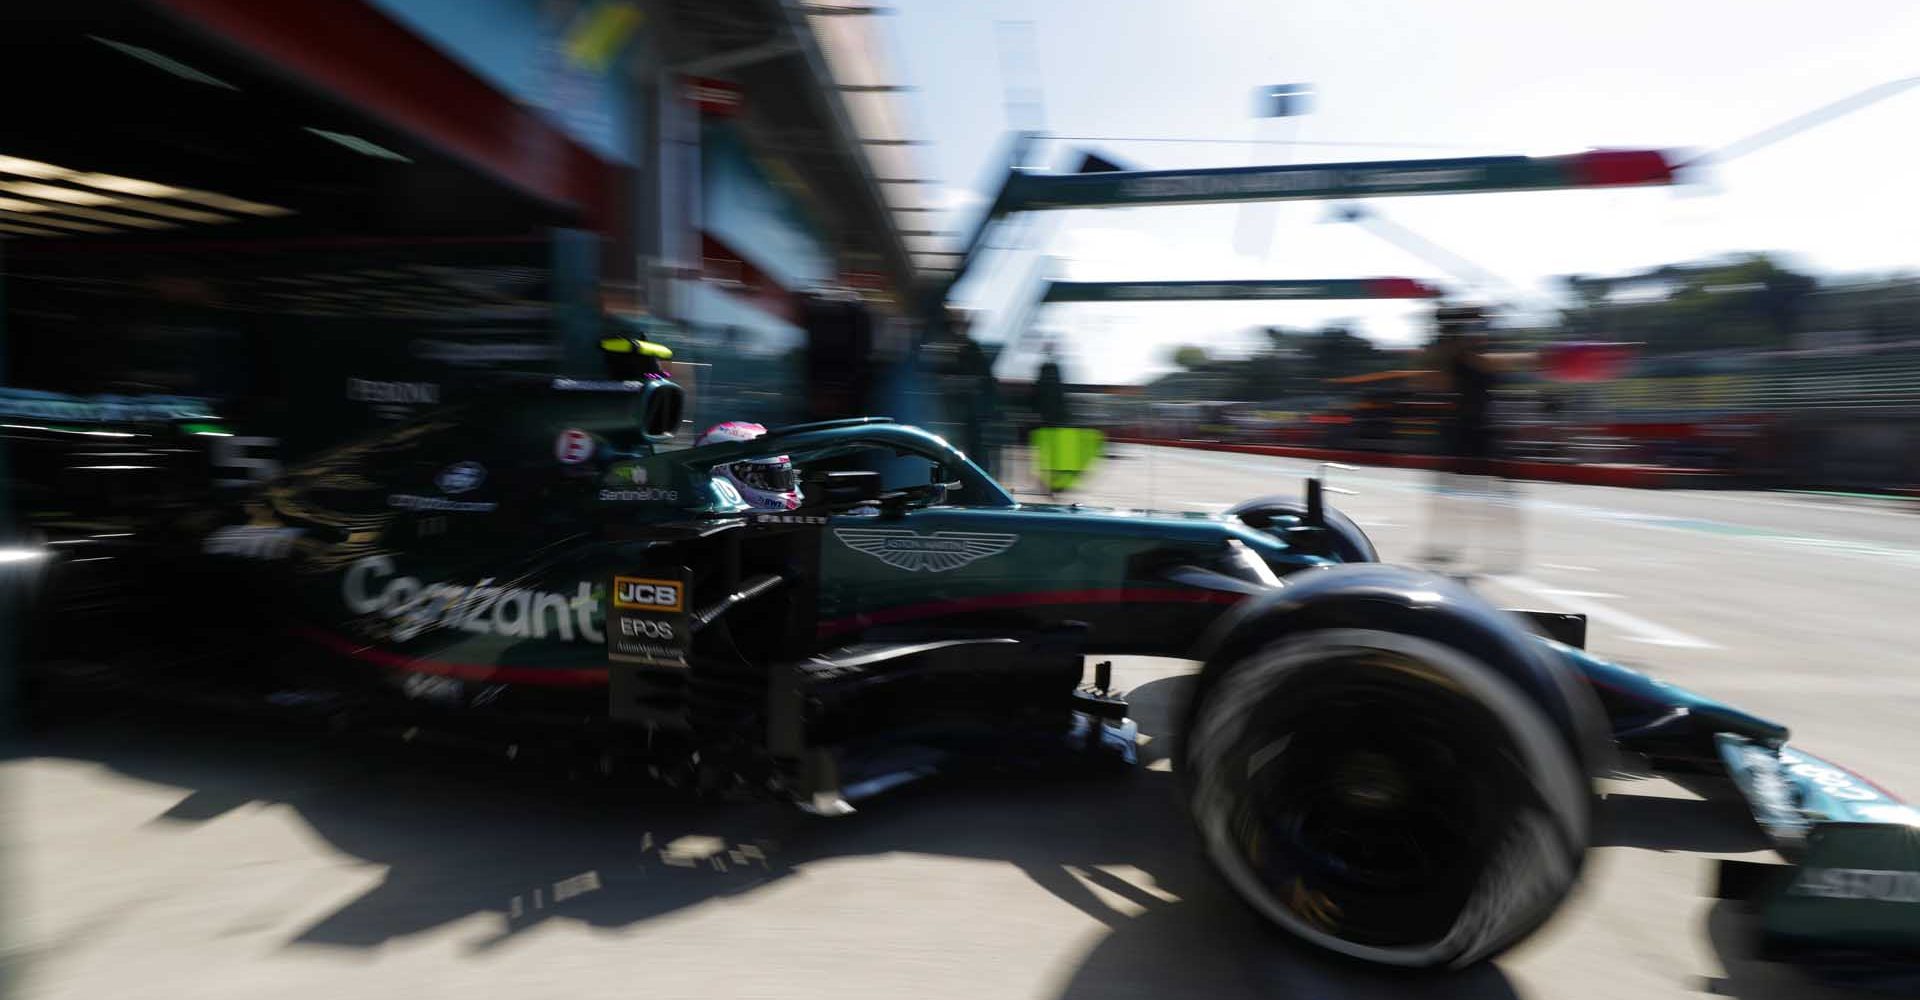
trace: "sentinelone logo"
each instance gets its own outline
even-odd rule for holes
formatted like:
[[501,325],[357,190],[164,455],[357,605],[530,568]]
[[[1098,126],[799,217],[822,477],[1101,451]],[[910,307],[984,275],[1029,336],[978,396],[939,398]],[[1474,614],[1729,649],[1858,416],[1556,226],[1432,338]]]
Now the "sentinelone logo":
[[634,609],[661,612],[677,612],[682,610],[684,605],[684,589],[679,581],[669,580],[615,576],[614,607],[624,609]]

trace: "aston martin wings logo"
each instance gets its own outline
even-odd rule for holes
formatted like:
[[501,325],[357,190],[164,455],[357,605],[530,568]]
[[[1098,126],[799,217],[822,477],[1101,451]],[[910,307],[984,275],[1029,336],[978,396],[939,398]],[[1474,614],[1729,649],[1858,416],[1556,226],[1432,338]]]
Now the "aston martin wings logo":
[[893,567],[910,572],[946,572],[1004,552],[1018,541],[1019,535],[1009,534],[951,531],[939,531],[924,535],[909,529],[867,528],[835,528],[834,533],[847,547],[874,557]]

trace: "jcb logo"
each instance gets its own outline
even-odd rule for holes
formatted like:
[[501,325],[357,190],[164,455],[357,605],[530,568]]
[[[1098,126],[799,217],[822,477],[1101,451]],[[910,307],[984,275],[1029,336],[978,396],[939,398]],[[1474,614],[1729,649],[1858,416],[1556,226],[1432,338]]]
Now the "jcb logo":
[[615,608],[635,609],[665,612],[677,612],[683,609],[683,588],[679,581],[616,576],[615,580],[614,603]]

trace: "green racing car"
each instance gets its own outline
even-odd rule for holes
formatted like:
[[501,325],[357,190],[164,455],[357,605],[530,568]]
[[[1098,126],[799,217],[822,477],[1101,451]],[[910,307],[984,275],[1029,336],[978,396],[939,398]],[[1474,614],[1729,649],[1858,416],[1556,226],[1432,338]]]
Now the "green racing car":
[[[1222,878],[1272,926],[1316,947],[1370,963],[1420,969],[1464,966],[1503,952],[1545,922],[1576,884],[1592,835],[1600,777],[1628,753],[1662,773],[1714,779],[1737,788],[1786,864],[1727,867],[1722,887],[1755,900],[1769,947],[1807,958],[1867,954],[1891,962],[1920,943],[1920,813],[1851,771],[1790,744],[1786,727],[1587,654],[1580,616],[1506,611],[1445,576],[1382,563],[1364,532],[1326,503],[1318,483],[1207,515],[1021,502],[939,435],[878,417],[810,424],[678,448],[683,394],[663,373],[628,379],[529,378],[291,467],[241,503],[185,515],[154,547],[146,587],[154,623],[204,652],[183,662],[140,663],[130,683],[181,697],[208,691],[354,726],[395,724],[526,744],[542,733],[705,794],[775,796],[816,814],[841,815],[889,788],[985,758],[1047,754],[1131,761],[1136,734],[1100,656],[1137,653],[1199,662],[1174,759],[1200,843]],[[777,505],[749,503],[726,470],[768,465],[791,470]],[[51,602],[68,567],[52,558],[38,587]]]

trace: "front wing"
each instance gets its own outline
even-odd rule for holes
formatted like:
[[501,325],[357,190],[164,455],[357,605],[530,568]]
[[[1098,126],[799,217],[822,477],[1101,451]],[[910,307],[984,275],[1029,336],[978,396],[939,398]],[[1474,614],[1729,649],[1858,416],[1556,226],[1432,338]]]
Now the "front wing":
[[1758,906],[1767,951],[1785,956],[1856,958],[1865,951],[1887,958],[1920,956],[1920,811],[1848,769],[1795,748],[1769,746],[1725,732],[1715,738],[1721,758],[1759,825],[1790,864],[1782,866],[1722,862],[1721,895],[1750,897]]

